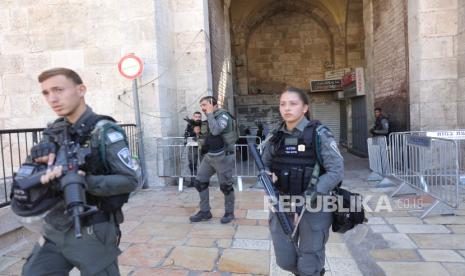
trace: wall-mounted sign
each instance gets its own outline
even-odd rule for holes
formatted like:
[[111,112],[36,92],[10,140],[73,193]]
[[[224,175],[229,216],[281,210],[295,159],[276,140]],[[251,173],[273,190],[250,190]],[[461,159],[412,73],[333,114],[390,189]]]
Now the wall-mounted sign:
[[118,64],[118,69],[120,73],[122,76],[131,80],[135,79],[141,75],[143,70],[143,61],[138,57],[133,54],[129,54],[121,58]]
[[361,67],[354,69],[356,70],[352,72],[343,76],[342,80],[342,84],[345,96],[346,97],[352,97],[361,96],[365,95],[365,87],[364,72],[362,67]]
[[342,86],[344,87],[348,86],[354,82],[356,78],[356,76],[355,71],[353,72],[351,72],[347,74],[342,77]]
[[337,79],[333,80],[312,80],[310,83],[311,92],[320,92],[333,91],[337,91],[342,90],[341,80],[340,79]]
[[425,134],[429,137],[438,138],[452,139],[461,140],[465,139],[465,131],[463,130],[451,130],[449,131],[440,131],[428,132]]
[[340,68],[342,69],[337,69],[333,70],[325,71],[325,78],[326,80],[335,79],[342,79],[343,76],[351,72],[351,69],[349,68]]
[[365,86],[364,73],[364,69],[361,67],[359,67],[355,69],[356,79],[356,88],[357,94],[358,96],[363,95],[365,95]]

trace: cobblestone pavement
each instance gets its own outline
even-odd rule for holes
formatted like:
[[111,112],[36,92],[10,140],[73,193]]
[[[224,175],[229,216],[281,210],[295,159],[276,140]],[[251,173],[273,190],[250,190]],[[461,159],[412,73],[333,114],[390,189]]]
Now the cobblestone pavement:
[[[197,211],[198,195],[195,189],[189,188],[182,192],[178,192],[175,187],[156,188],[142,191],[133,196],[125,208],[126,222],[122,225],[123,235],[121,246],[123,253],[118,259],[122,275],[140,276],[145,275],[200,275],[204,276],[237,275],[290,275],[280,270],[276,265],[268,227],[268,213],[263,210],[263,191],[246,185],[244,192],[236,192],[236,219],[232,224],[222,225],[219,220],[223,214],[223,196],[217,187],[211,187],[211,201],[213,217],[212,221],[190,224],[188,217]],[[376,183],[366,181],[369,174],[367,160],[345,154],[346,168],[345,187],[371,198],[367,203],[373,210],[381,202],[378,212],[368,212],[369,222],[359,226],[343,235],[332,233],[326,247],[326,275],[461,275],[465,275],[465,210],[460,205],[456,216],[428,216],[423,220],[419,219],[418,207],[412,204],[421,202],[423,207],[431,202],[431,198],[415,196],[396,198],[387,197],[396,187],[377,188]],[[32,242],[24,242],[0,256],[0,275],[18,275],[22,265],[32,247]],[[73,271],[70,275],[79,275],[78,271]],[[387,206],[391,207],[393,212],[386,210]]]

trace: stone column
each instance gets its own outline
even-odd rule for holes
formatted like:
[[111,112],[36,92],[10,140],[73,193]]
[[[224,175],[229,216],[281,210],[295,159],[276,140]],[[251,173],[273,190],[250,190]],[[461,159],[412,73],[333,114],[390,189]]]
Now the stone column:
[[458,58],[458,89],[457,100],[458,122],[458,127],[463,129],[465,126],[465,1],[459,1],[458,14],[458,29],[457,44],[458,52],[457,50]]
[[[374,123],[374,117],[373,113],[374,101],[375,88],[374,81],[375,83],[374,68],[374,41],[373,18],[373,5],[372,0],[363,0],[363,15],[365,35],[364,51],[365,63],[365,70],[364,74],[365,80],[366,97],[367,113],[367,124],[369,130]],[[349,134],[348,137],[349,140]]]
[[458,123],[457,112],[457,93],[458,61],[455,43],[457,43],[458,2],[464,2],[455,0],[408,0],[409,73],[410,83],[410,104],[411,130],[423,130],[456,128]]
[[174,50],[175,60],[177,90],[178,110],[179,115],[178,122],[178,130],[181,134],[185,127],[185,122],[182,117],[191,115],[194,111],[199,110],[199,99],[204,96],[212,95],[212,84],[211,61],[210,45],[208,37],[210,37],[209,28],[208,5],[208,0],[175,0],[174,2],[174,42],[175,46]]

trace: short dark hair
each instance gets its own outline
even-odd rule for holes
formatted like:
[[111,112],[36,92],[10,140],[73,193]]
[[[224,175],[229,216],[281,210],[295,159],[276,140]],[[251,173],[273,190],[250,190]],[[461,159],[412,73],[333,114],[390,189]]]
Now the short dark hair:
[[213,106],[217,105],[217,101],[215,97],[211,96],[206,96],[202,98],[201,98],[199,102],[200,103],[206,100],[212,103],[212,105],[215,105]]
[[70,69],[66,68],[53,68],[42,72],[38,77],[39,84],[50,78],[58,75],[62,75],[71,80],[77,85],[83,84],[83,82],[80,76],[74,71]]
[[382,112],[382,109],[378,107],[377,107],[373,110],[376,111]]
[[195,115],[196,114],[202,115],[203,114],[199,111],[195,111],[193,114]]

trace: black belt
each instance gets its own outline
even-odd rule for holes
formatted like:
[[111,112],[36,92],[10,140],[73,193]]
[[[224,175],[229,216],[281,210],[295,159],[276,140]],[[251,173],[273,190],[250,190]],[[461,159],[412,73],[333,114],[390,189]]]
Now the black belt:
[[109,221],[110,219],[111,214],[106,212],[100,211],[97,212],[91,215],[84,217],[82,221],[82,226],[87,227],[95,224]]

